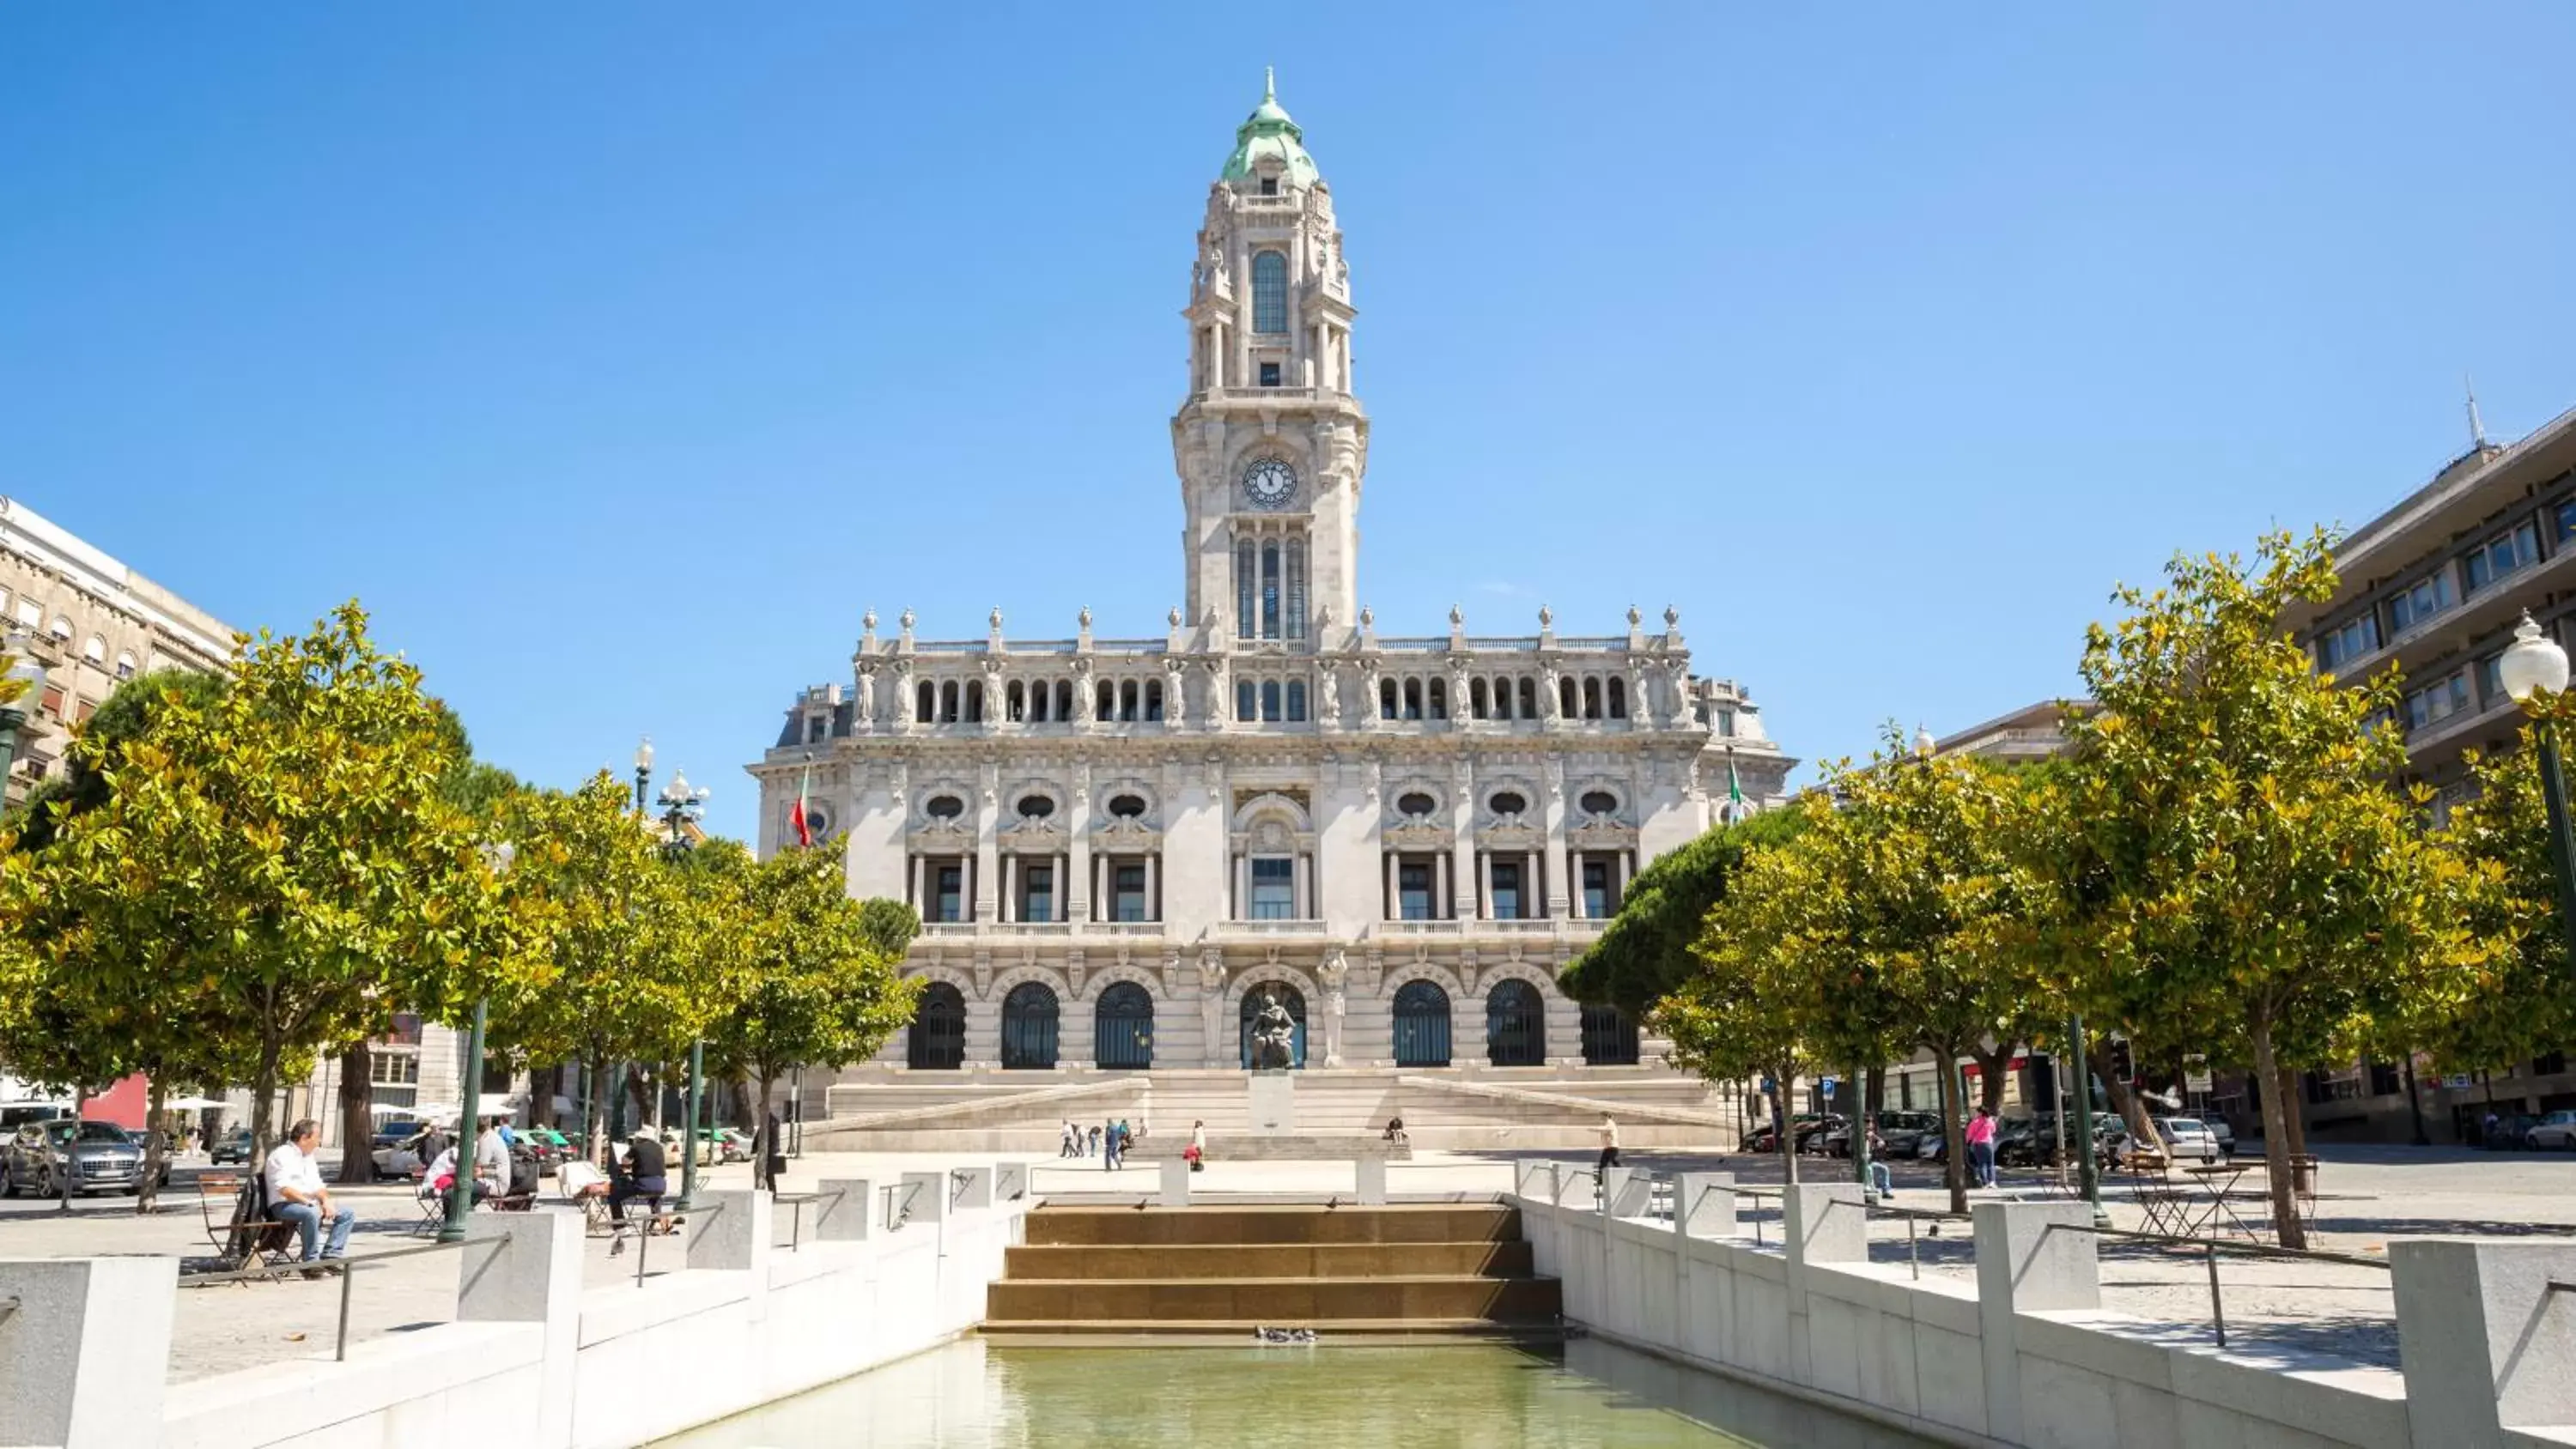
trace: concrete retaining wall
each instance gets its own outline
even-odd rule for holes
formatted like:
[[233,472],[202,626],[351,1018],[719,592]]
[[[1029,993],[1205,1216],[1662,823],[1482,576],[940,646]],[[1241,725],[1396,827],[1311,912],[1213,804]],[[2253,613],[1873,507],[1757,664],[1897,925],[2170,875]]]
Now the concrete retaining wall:
[[1606,1216],[1592,1209],[1589,1180],[1559,1196],[1549,1164],[1528,1163],[1515,1197],[1539,1272],[1563,1279],[1566,1317],[1605,1338],[1792,1393],[1948,1443],[2083,1449],[2312,1449],[2341,1444],[2373,1449],[2527,1449],[2576,1442],[2576,1293],[2548,1285],[2576,1282],[2576,1245],[2425,1240],[2393,1244],[2404,1373],[2318,1356],[2218,1351],[2197,1326],[2156,1324],[2103,1312],[2089,1210],[2078,1204],[1980,1204],[1973,1215],[1978,1279],[1911,1278],[1905,1264],[1868,1264],[1865,1215],[1856,1184],[1811,1184],[1790,1190],[1782,1232],[1764,1247],[1738,1226],[1730,1180],[1719,1174],[1684,1176],[1676,1221]]
[[[114,1259],[0,1265],[0,1294],[39,1268],[50,1287],[0,1322],[0,1363],[20,1332],[47,1338],[54,1305],[79,1312],[77,1360],[36,1383],[16,1383],[0,1445],[49,1444],[120,1449],[155,1441],[172,1449],[326,1449],[502,1443],[550,1449],[624,1449],[840,1379],[957,1337],[984,1319],[986,1285],[1003,1274],[1005,1250],[1023,1240],[1028,1207],[1023,1174],[986,1165],[907,1176],[896,1188],[911,1208],[898,1227],[884,1221],[884,1183],[823,1183],[828,1200],[807,1204],[801,1251],[771,1247],[774,1204],[762,1193],[711,1193],[685,1238],[686,1268],[646,1282],[582,1288],[583,1223],[569,1211],[477,1216],[459,1258],[458,1322],[351,1344],[346,1362],[290,1361],[164,1388],[176,1260]],[[125,1330],[95,1344],[111,1309]],[[96,1290],[65,1276],[72,1268],[99,1274]],[[150,1269],[148,1286],[115,1278],[130,1269]]]

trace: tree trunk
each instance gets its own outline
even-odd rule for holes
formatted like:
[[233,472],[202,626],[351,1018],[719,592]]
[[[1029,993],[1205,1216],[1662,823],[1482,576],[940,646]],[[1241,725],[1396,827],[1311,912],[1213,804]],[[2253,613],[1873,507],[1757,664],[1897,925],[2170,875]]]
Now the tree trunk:
[[1885,1094],[1886,1070],[1884,1066],[1873,1066],[1867,1071],[1864,1097],[1865,1109],[1871,1122],[1875,1122],[1880,1114],[1886,1110]]
[[1982,1105],[1991,1112],[2000,1113],[2005,1093],[2007,1071],[2014,1052],[2014,1043],[2006,1042],[1991,1052],[1972,1047],[1969,1054],[1978,1063],[1980,1070],[1979,1098]]
[[1967,1211],[1964,1125],[1960,1119],[1958,1074],[1954,1066],[1955,1054],[1936,1049],[1936,1056],[1942,1068],[1937,1074],[1940,1109],[1945,1146],[1944,1181],[1950,1200],[1950,1212],[1963,1214]]
[[605,1148],[607,1102],[598,1085],[606,1071],[605,1058],[593,1058],[585,1067],[585,1080],[588,1085],[584,1145],[585,1155],[594,1162],[602,1158]]
[[363,1038],[341,1055],[339,1092],[343,1153],[336,1180],[341,1185],[366,1184],[376,1179],[372,1158],[372,1089],[369,1045]]
[[2276,1071],[2275,1092],[2281,1099],[2289,1137],[2289,1152],[2304,1155],[2307,1151],[2304,1100],[2298,1072],[2286,1066],[2277,1066]]
[[[2089,1046],[2088,1065],[2092,1073],[2102,1081],[2112,1109],[2121,1117],[2133,1141],[2141,1145],[2156,1145],[2161,1142],[2143,1107],[2114,1068],[2106,1036],[2093,1036]],[[2089,1084],[2081,1094],[2084,1108],[2090,1110]]]
[[755,1164],[754,1180],[756,1188],[765,1188],[775,1194],[776,1183],[770,1169],[773,1156],[779,1151],[779,1146],[772,1138],[768,1105],[775,1078],[765,1073],[758,1079],[758,1099],[760,1106],[754,1118]]
[[2262,1094],[2266,1172],[2276,1233],[2280,1246],[2296,1249],[2306,1247],[2305,1229],[2298,1216],[2291,1161],[2289,1107],[2279,1089],[2280,1070],[2274,1054],[2268,1019],[2258,1015],[2250,1026],[2256,1069],[2269,1089]]
[[2423,1115],[2413,1053],[2409,1051],[2404,1061],[2404,1083],[2409,1107],[2413,1146],[2428,1146],[2430,1142]]
[[142,1180],[137,1192],[136,1211],[138,1215],[147,1215],[155,1211],[157,1204],[157,1185],[160,1172],[168,1154],[167,1135],[164,1124],[167,1089],[163,1075],[156,1073],[150,1078],[146,1138]]
[[1795,1184],[1800,1180],[1794,1146],[1794,1126],[1788,1073],[1775,1071],[1771,1094],[1776,1132],[1775,1149],[1783,1160],[1785,1183]]

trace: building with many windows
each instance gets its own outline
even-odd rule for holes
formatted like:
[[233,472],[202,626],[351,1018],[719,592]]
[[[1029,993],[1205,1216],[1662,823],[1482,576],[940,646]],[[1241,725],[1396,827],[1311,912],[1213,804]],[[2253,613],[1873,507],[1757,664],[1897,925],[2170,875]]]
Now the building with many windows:
[[[2562,645],[2576,645],[2576,409],[2510,445],[2493,444],[2472,420],[2472,446],[2405,499],[2352,532],[2335,550],[2341,585],[2326,603],[2294,606],[2283,620],[2313,651],[2319,668],[2353,681],[2396,667],[2404,674],[2400,711],[2412,774],[2437,790],[2437,809],[2446,809],[2468,790],[2463,750],[2499,753],[2516,747],[2521,715],[2496,678],[2496,662],[2525,612]],[[2344,1072],[2310,1073],[2305,1085],[2311,1131],[2400,1138],[2412,1135],[2419,1110],[2429,1136],[2446,1141],[2494,1102],[2505,1113],[2576,1107],[2576,1078],[2560,1051],[2484,1080],[2412,1081],[2404,1063],[2361,1063]]]
[[916,1025],[856,1081],[895,1073],[1238,1066],[1250,1012],[1272,991],[1300,1024],[1298,1065],[1429,1069],[1471,1064],[1568,1070],[1639,1061],[1637,1025],[1566,999],[1555,974],[1596,933],[1640,865],[1738,811],[1778,798],[1790,766],[1743,687],[1697,671],[1674,610],[1593,633],[1564,632],[1543,607],[1533,635],[1474,633],[1458,609],[1432,634],[1385,633],[1363,599],[1357,550],[1371,427],[1354,379],[1352,274],[1330,191],[1289,116],[1265,95],[1210,189],[1190,268],[1187,391],[1170,425],[1184,521],[1179,604],[1150,636],[1104,636],[1083,609],[1071,637],[1020,637],[995,609],[980,638],[931,639],[906,610],[889,633],[868,613],[846,680],[804,690],[759,761],[761,851],[795,843],[799,791],[810,791],[806,830],[845,852],[851,891],[911,901],[928,922],[906,969],[931,981]]
[[57,771],[70,727],[84,721],[120,682],[159,668],[219,670],[232,655],[234,630],[16,499],[0,497],[0,631],[46,669],[46,684],[39,698],[18,703],[31,717],[21,732],[6,784],[8,803],[17,804],[30,784]]

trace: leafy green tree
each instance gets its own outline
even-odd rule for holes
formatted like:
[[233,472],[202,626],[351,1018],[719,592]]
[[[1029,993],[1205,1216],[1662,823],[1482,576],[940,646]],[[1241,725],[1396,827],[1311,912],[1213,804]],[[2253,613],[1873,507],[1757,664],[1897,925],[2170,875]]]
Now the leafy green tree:
[[868,1056],[911,1018],[920,983],[900,977],[901,952],[918,926],[917,917],[899,901],[850,899],[840,855],[827,849],[787,849],[754,866],[740,878],[749,919],[746,993],[707,1030],[712,1072],[750,1077],[762,1125],[762,1149],[755,1164],[755,1183],[769,1186],[769,1158],[776,1149],[766,1137],[766,1107],[777,1081],[793,1066],[840,1067]]
[[[741,992],[747,915],[729,877],[739,868],[715,842],[685,866],[667,859],[649,824],[628,811],[626,788],[604,771],[573,792],[528,791],[510,799],[500,828],[517,853],[500,891],[513,916],[537,938],[552,970],[541,986],[525,972],[489,1003],[490,1038],[497,1049],[517,1049],[536,1061],[581,1063],[597,1083],[613,1063],[635,1059],[659,1068],[679,1059]],[[605,1097],[595,1091],[585,1132],[594,1144],[604,1135]]]
[[2126,619],[2090,629],[2080,669],[2100,711],[2068,722],[2075,755],[2066,816],[2077,858],[2064,878],[2091,888],[2058,916],[2086,967],[2085,994],[2115,1002],[2145,1041],[2242,1039],[2261,1082],[2269,1186],[2283,1244],[2305,1241],[2295,1209],[2289,1105],[2280,1086],[2305,1056],[2349,1039],[2376,980],[2458,970],[2484,951],[2461,917],[2445,909],[2452,861],[2424,835],[2417,811],[2388,786],[2406,763],[2400,731],[2371,724],[2397,703],[2394,672],[2349,688],[2320,673],[2277,622],[2289,602],[2329,598],[2336,582],[2322,531],[2302,541],[2280,532],[2263,538],[2251,568],[2236,556],[2177,557],[2161,590],[2120,589]]
[[1801,828],[1806,816],[1794,809],[1770,810],[1711,830],[1648,863],[1630,880],[1616,915],[1595,942],[1570,961],[1559,977],[1563,990],[1580,1001],[1613,1004],[1640,1018],[1690,977],[1701,965],[1693,950],[1710,909],[1724,897],[1748,850],[1784,839]]
[[201,710],[212,704],[228,686],[229,675],[169,669],[143,674],[119,683],[74,735],[89,747],[68,750],[62,772],[38,784],[11,819],[19,851],[41,851],[52,843],[65,817],[105,804],[110,794],[109,772],[121,762],[125,743],[147,734],[153,714],[169,699]]

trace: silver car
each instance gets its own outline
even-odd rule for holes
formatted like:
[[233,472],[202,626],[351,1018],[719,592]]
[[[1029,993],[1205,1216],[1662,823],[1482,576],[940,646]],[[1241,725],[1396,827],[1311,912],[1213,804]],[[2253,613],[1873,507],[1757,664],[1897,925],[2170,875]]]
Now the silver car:
[[2576,1109],[2558,1109],[2550,1112],[2526,1131],[2525,1142],[2534,1150],[2576,1150]]
[[142,1184],[144,1155],[121,1128],[109,1123],[57,1120],[22,1127],[7,1149],[5,1161],[0,1163],[0,1195],[15,1196],[23,1190],[42,1196],[78,1195],[101,1191],[138,1192]]
[[2218,1139],[2205,1122],[2193,1117],[2164,1117],[2154,1119],[2154,1124],[2163,1140],[2166,1156],[2176,1159],[2192,1158],[2207,1162],[2216,1162],[2223,1154]]

